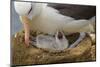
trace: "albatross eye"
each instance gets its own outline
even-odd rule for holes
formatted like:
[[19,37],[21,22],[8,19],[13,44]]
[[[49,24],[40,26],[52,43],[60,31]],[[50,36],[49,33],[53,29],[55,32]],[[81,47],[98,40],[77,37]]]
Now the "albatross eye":
[[29,15],[32,10],[32,5],[28,13]]

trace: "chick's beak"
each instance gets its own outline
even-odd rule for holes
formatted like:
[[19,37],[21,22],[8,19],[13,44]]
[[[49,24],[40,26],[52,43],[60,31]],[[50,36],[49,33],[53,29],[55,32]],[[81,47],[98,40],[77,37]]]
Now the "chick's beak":
[[57,34],[58,39],[62,39],[63,37],[63,36],[62,32],[58,32],[58,36]]

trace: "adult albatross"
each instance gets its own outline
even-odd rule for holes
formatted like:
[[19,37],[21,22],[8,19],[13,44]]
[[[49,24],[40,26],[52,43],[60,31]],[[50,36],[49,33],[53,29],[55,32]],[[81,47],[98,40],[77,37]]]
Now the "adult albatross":
[[[25,34],[25,42],[27,45],[28,47],[29,45],[29,40],[30,30],[35,31],[33,32],[37,31],[41,32],[45,34],[55,35],[55,33],[59,31],[63,31],[66,35],[67,32],[92,32],[94,31],[93,26],[94,23],[95,25],[95,17],[90,18],[89,20],[83,19],[75,20],[74,18],[60,14],[59,11],[47,5],[49,4],[45,3],[39,3],[23,2],[14,2],[15,9],[16,11],[19,15],[21,21],[24,26]],[[75,46],[83,37],[84,35],[85,37],[84,33],[80,33],[80,35],[79,40],[76,41],[74,45]]]

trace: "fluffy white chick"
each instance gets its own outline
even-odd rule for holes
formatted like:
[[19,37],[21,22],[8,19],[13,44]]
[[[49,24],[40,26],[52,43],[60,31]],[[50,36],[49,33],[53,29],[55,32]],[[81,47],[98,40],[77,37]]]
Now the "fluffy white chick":
[[65,36],[64,33],[60,32],[58,32],[55,34],[55,38],[54,36],[44,35],[43,34],[39,35],[36,37],[36,42],[37,40],[36,44],[32,44],[39,48],[49,49],[53,51],[60,51],[66,49],[64,48],[68,48],[69,44],[68,41]]
[[65,16],[59,13],[60,12],[55,9],[51,7],[50,7],[45,3],[39,3],[23,2],[14,2],[16,12],[19,14],[21,22],[23,23],[25,31],[25,41],[27,41],[26,43],[28,44],[29,43],[28,39],[29,41],[29,36],[30,30],[35,31],[33,32],[37,31],[49,34],[53,34],[54,35],[57,31],[70,32],[89,32],[93,31],[93,29],[92,24],[95,23],[95,17],[91,19],[93,19],[92,22],[90,18],[90,20],[81,19],[79,20],[75,20],[74,18],[67,16]]

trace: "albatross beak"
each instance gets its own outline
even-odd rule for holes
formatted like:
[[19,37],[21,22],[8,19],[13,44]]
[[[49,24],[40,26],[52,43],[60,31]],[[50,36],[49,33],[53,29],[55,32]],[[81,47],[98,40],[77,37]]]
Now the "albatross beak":
[[64,34],[61,32],[57,32],[56,36],[58,39],[62,39]]

